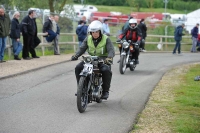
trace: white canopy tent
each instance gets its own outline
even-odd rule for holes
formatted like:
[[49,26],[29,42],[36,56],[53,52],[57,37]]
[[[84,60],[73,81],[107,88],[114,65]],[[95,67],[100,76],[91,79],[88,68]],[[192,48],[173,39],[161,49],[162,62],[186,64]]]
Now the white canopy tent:
[[200,23],[200,9],[199,9],[197,10],[196,10],[190,13],[188,13],[186,17],[187,17],[187,19],[185,23],[185,27],[188,32],[190,33],[192,28],[195,26],[196,26],[197,23]]

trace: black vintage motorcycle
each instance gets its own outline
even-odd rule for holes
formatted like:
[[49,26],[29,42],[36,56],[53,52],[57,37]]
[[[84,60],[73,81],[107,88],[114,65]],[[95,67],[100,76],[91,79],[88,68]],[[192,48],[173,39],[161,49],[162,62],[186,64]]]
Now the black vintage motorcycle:
[[121,53],[120,57],[119,70],[121,74],[124,74],[126,70],[126,68],[128,68],[129,66],[130,70],[130,71],[134,71],[136,67],[136,64],[135,59],[130,58],[132,57],[132,53],[135,51],[134,46],[135,45],[139,45],[135,43],[130,42],[132,41],[130,40],[127,41],[125,40],[122,41],[118,41],[115,43],[119,44],[119,47],[121,47]]
[[84,63],[84,67],[81,73],[80,74],[81,77],[80,77],[77,90],[77,107],[79,112],[82,113],[86,110],[87,106],[88,103],[92,103],[92,101],[94,101],[101,104],[102,100],[101,98],[103,89],[102,86],[103,82],[102,81],[102,74],[101,74],[99,69],[98,66],[100,63],[104,63],[104,60],[100,60],[99,57],[95,56],[88,56],[86,57],[82,56],[83,58]]

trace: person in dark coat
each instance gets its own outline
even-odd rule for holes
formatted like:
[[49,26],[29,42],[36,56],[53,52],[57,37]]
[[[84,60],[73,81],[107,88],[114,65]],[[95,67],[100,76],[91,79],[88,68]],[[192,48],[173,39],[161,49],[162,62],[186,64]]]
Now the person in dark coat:
[[52,20],[53,22],[54,17],[51,15],[45,22],[43,26],[43,33],[46,33],[47,35],[43,37],[46,37],[46,41],[49,43],[53,41],[56,37],[57,36],[56,32],[53,31],[53,25]]
[[34,39],[37,32],[37,26],[36,26],[34,18],[35,18],[36,14],[37,13],[33,10],[31,10],[27,13],[29,14],[22,20],[22,30],[23,40],[24,44],[22,54],[23,59],[28,60],[32,59],[29,56],[29,52],[31,52],[33,58],[40,58],[34,54],[33,50],[34,46],[34,41],[35,43]]
[[185,24],[181,24],[183,25],[178,26],[175,31],[174,34],[174,38],[176,42],[176,44],[173,51],[173,54],[176,54],[177,47],[178,49],[178,54],[181,54],[181,45],[180,41],[182,40],[182,36],[186,34],[181,33],[183,32],[183,28],[185,27]]
[[195,52],[193,53],[197,52],[196,49],[197,42],[198,38],[199,28],[198,30],[199,24],[198,22],[194,28],[193,28],[191,32],[193,33],[191,33],[192,35],[192,43],[191,52]]
[[77,28],[76,31],[77,37],[78,35],[79,47],[80,47],[83,41],[87,36],[87,32],[88,26],[86,25],[85,24],[83,20],[81,21],[80,22],[80,23]]
[[144,19],[141,19],[141,20],[138,26],[141,30],[142,32],[142,39],[140,47],[142,49],[139,51],[146,52],[145,47],[145,39],[147,35],[146,31],[147,33],[147,28],[145,22],[144,24]]
[[19,55],[19,54],[22,50],[22,43],[20,41],[20,27],[19,22],[20,14],[19,12],[15,12],[13,15],[13,18],[11,24],[11,28],[10,37],[12,40],[13,51],[14,55],[14,59],[17,60],[22,60],[18,57]]
[[4,51],[6,47],[6,43],[7,37],[9,34],[10,27],[11,21],[8,15],[9,14],[6,14],[3,8],[0,8],[0,63],[6,62],[7,61],[3,60],[4,56]]

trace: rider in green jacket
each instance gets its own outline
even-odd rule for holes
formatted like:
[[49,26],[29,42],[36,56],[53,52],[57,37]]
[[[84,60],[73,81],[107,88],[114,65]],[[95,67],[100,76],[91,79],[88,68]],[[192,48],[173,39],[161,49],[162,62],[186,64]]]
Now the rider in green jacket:
[[[89,34],[88,37],[86,37],[81,46],[74,56],[72,56],[71,60],[76,60],[87,50],[89,55],[93,56],[97,56],[105,60],[106,64],[100,64],[99,68],[102,74],[103,86],[102,84],[103,92],[102,99],[107,99],[109,95],[109,91],[112,75],[111,67],[110,66],[112,63],[113,58],[115,55],[114,47],[111,41],[107,36],[103,34],[103,27],[101,22],[96,20],[89,25],[88,30]],[[75,71],[77,82],[78,82],[80,77],[79,75],[83,69],[84,62],[81,62],[76,66]]]

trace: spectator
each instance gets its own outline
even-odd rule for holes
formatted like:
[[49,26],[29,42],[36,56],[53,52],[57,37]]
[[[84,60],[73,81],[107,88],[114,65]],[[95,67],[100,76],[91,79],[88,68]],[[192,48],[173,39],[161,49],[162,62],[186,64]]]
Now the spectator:
[[[37,29],[34,18],[35,18],[36,14],[35,10],[31,10],[27,13],[29,14],[23,18],[22,23],[22,28],[23,42],[24,46],[23,44],[22,56],[24,60],[29,60],[33,58],[30,58],[29,56],[29,52],[33,53],[32,52],[32,48],[31,47],[35,46],[34,45],[34,39],[36,32],[37,34]],[[35,58],[39,58],[36,55],[32,54],[32,57]],[[31,52],[30,49],[30,47],[31,48]]]
[[198,29],[199,25],[198,22],[194,28],[193,28],[191,32],[192,36],[192,43],[191,52],[195,53],[196,51],[197,40],[199,31]]
[[105,33],[102,33],[108,36],[110,36],[110,30],[108,22],[108,19],[104,19],[103,26],[103,32]]
[[9,34],[10,27],[11,21],[8,15],[6,14],[5,13],[5,12],[3,8],[0,8],[0,63],[6,62],[7,61],[3,60],[4,56],[4,51],[6,47],[6,43],[7,37]]
[[176,50],[178,47],[178,54],[181,54],[181,45],[180,41],[182,40],[182,36],[186,34],[181,33],[183,32],[183,28],[185,27],[185,24],[181,24],[183,25],[178,26],[175,31],[174,34],[174,38],[176,42],[176,44],[173,51],[173,54],[176,54]]
[[34,37],[34,41],[30,47],[30,52],[33,58],[40,58],[40,57],[36,55],[35,49],[41,42],[42,41],[38,38],[37,33],[37,27],[36,18],[33,18],[34,24],[36,28],[36,31]]
[[147,29],[145,22],[144,24],[144,19],[141,19],[140,24],[137,26],[141,29],[142,33],[142,39],[140,47],[142,49],[139,51],[146,52],[145,47],[145,40],[147,33],[146,35]]
[[52,20],[53,22],[54,17],[51,15],[46,21],[43,26],[43,33],[46,33],[48,35],[46,36],[45,36],[48,43],[52,42],[56,37],[57,35],[53,30],[53,25]]
[[83,21],[85,25],[86,23],[86,17],[84,16],[83,15],[80,21],[78,21],[78,25],[82,23]]
[[20,14],[18,11],[13,14],[13,18],[11,24],[11,30],[10,37],[12,40],[13,51],[14,55],[14,59],[17,60],[21,60],[18,56],[22,49],[22,45],[20,41],[20,27],[19,22]]
[[197,51],[200,51],[200,34],[198,34],[198,38],[197,45],[198,49],[197,47]]
[[57,15],[54,16],[53,26],[53,30],[57,35],[54,40],[54,55],[60,55],[59,47],[58,43],[60,31],[60,27],[58,26],[59,16]]
[[77,33],[79,44],[79,48],[81,46],[84,39],[86,38],[87,34],[87,30],[88,26],[86,25],[85,24],[83,20],[81,21],[80,22],[80,23],[77,28],[76,31],[76,35]]

